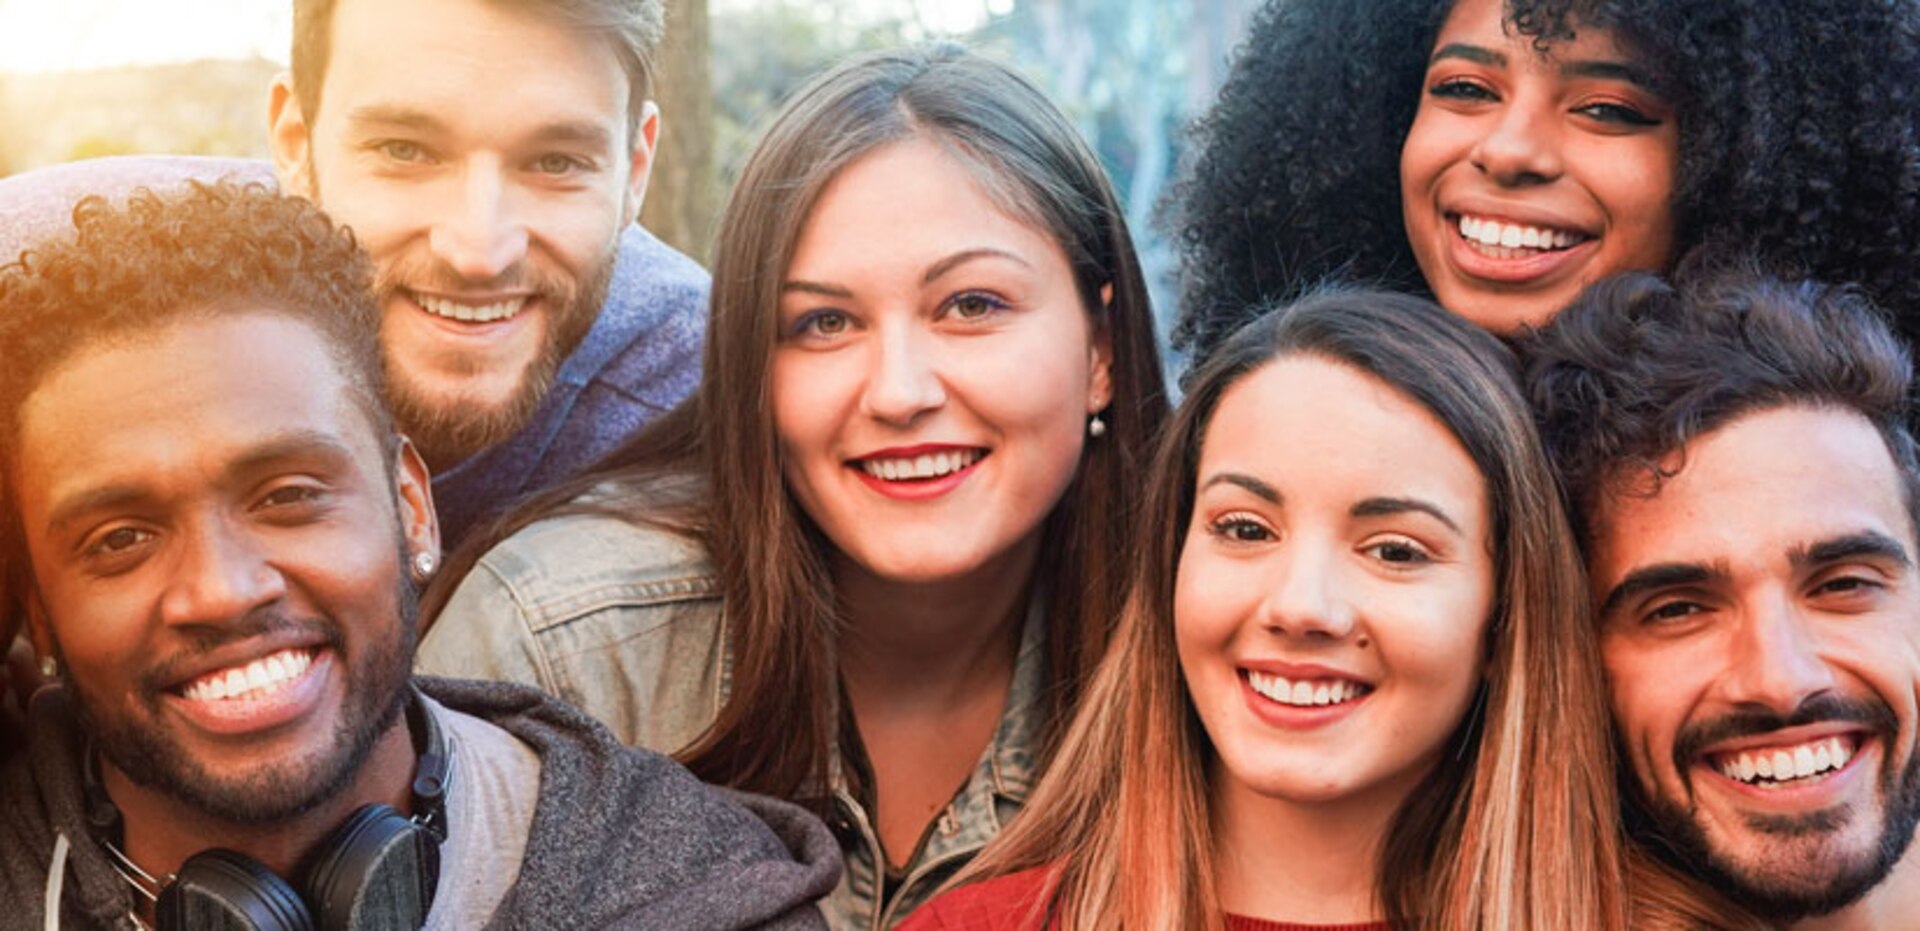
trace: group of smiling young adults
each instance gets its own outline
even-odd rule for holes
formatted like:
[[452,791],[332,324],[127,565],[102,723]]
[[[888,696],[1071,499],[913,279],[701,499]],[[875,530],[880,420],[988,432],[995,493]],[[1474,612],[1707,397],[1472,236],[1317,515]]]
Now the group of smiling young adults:
[[[523,501],[462,544],[423,596],[420,672],[534,684],[599,719],[622,742],[671,754],[702,781],[794,802],[828,823],[846,860],[823,914],[843,928],[1597,929],[1920,926],[1920,861],[1906,853],[1920,809],[1920,604],[1906,356],[1895,335],[1920,317],[1920,6],[1903,0],[1573,0],[1271,0],[1256,18],[1173,206],[1185,263],[1179,341],[1191,361],[1174,411],[1146,289],[1120,205],[1098,161],[1056,106],[1011,69],[949,46],[865,55],[814,79],[785,103],[745,162],[719,225],[703,372],[692,397],[579,477]],[[1821,468],[1822,438],[1864,425],[1880,471]],[[1765,526],[1765,517],[1840,521],[1838,541]],[[1693,533],[1689,560],[1660,541]]]
[[[1203,147],[1179,208],[1189,293],[1180,331],[1195,361],[1171,424],[1140,271],[1108,181],[1055,107],[1003,67],[951,50],[881,54],[833,69],[786,104],[746,163],[720,226],[705,371],[696,398],[585,477],[522,507],[454,560],[420,662],[433,672],[526,680],[580,705],[628,741],[674,751],[702,779],[800,801],[828,820],[846,850],[848,874],[825,907],[835,925],[978,928],[1750,927],[1854,905],[1699,869],[1623,834],[1602,651],[1578,542],[1531,418],[1507,337],[1526,338],[1599,279],[1633,270],[1705,279],[1726,266],[1842,282],[1890,308],[1920,312],[1917,13],[1905,4],[1371,2],[1281,0],[1262,11],[1218,105],[1200,124]],[[1806,876],[1851,869],[1848,852],[1814,838]],[[1582,314],[1603,316],[1655,283],[1594,294]],[[1904,721],[1880,766],[1895,774],[1920,722]],[[1663,798],[1670,787],[1635,767],[1625,792]],[[1572,324],[1536,339],[1538,359],[1585,331]],[[1759,846],[1783,841],[1753,826],[1712,841]]]

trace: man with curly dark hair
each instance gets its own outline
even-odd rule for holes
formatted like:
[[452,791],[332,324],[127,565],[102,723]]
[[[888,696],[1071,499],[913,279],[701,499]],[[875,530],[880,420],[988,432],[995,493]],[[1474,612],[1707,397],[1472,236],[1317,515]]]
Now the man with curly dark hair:
[[1593,288],[1540,332],[1523,338],[1527,390],[1570,503],[1589,568],[1634,834],[1649,850],[1704,878],[1758,915],[1787,924],[1821,915],[1820,928],[1910,928],[1920,900],[1920,855],[1910,849],[1920,812],[1920,467],[1908,421],[1913,370],[1908,352],[1865,299],[1852,289],[1765,279],[1749,270],[1705,276],[1680,291],[1647,274],[1627,275]]
[[306,202],[253,188],[196,185],[178,197],[139,192],[122,208],[94,198],[79,204],[72,236],[41,245],[0,270],[0,471],[6,478],[0,563],[16,568],[31,637],[52,685],[33,698],[27,750],[0,773],[0,926],[113,928],[823,927],[813,902],[837,881],[838,847],[823,825],[790,804],[714,791],[662,756],[621,746],[606,729],[548,695],[515,685],[412,678],[418,588],[436,569],[438,537],[425,466],[412,444],[395,432],[385,407],[370,265],[351,239]]
[[1729,0],[1707,3],[1630,0],[1273,0],[1259,14],[1215,108],[1197,124],[1201,148],[1174,203],[1186,278],[1176,343],[1201,356],[1256,307],[1329,278],[1359,279],[1425,295],[1502,332],[1544,319],[1603,274],[1634,268],[1673,271],[1732,250],[1757,252],[1769,270],[1856,283],[1913,331],[1920,324],[1920,63],[1920,6],[1910,0]]

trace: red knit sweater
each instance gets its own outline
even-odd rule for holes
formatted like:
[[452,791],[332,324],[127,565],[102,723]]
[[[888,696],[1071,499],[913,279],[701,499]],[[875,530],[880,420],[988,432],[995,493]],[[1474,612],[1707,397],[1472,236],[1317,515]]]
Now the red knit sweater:
[[[1040,867],[968,885],[939,896],[916,910],[898,931],[1043,931],[1036,924],[1036,910],[1051,887],[1053,868]],[[1282,922],[1227,915],[1228,931],[1389,931],[1385,923],[1317,925]]]

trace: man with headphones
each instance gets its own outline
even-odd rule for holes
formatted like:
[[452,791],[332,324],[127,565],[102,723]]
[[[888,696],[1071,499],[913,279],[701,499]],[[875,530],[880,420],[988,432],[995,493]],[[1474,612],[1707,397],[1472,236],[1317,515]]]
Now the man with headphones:
[[438,540],[426,466],[386,413],[368,260],[307,203],[223,184],[165,197],[139,192],[122,207],[91,199],[75,211],[75,232],[0,270],[0,465],[9,491],[0,520],[0,564],[21,566],[29,633],[51,681],[32,701],[27,750],[0,777],[0,928],[718,928],[820,926],[812,902],[835,886],[838,848],[821,824],[794,806],[705,787],[666,758],[624,747],[578,711],[540,693],[508,685],[410,679],[417,588],[437,567]]

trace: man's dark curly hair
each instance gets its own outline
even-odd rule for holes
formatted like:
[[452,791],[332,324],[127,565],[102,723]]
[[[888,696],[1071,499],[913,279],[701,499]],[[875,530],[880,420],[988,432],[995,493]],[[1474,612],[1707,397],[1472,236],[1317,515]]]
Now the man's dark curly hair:
[[1680,290],[1647,273],[1628,273],[1596,284],[1541,330],[1520,336],[1525,389],[1582,542],[1590,542],[1594,516],[1610,494],[1652,494],[1679,466],[1665,459],[1695,439],[1750,413],[1795,404],[1856,412],[1878,429],[1901,476],[1908,510],[1920,529],[1920,463],[1908,424],[1913,367],[1908,350],[1879,313],[1855,288],[1767,278],[1749,266],[1707,274]]
[[[1590,25],[1609,28],[1649,66],[1653,85],[1674,105],[1681,142],[1676,195],[1676,267],[1717,263],[1727,253],[1754,253],[1775,274],[1858,284],[1875,302],[1898,313],[1903,330],[1920,330],[1920,15],[1916,0],[1508,0],[1509,26],[1546,47]],[[1214,109],[1197,123],[1201,151],[1176,191],[1172,219],[1183,256],[1184,292],[1174,343],[1199,358],[1257,308],[1332,278],[1359,280],[1429,295],[1407,241],[1400,202],[1398,156],[1419,102],[1428,56],[1453,0],[1271,0],[1258,14]]]
[[371,266],[350,235],[305,201],[272,193],[261,185],[196,184],[167,197],[142,189],[118,207],[98,196],[84,199],[73,209],[74,235],[35,245],[0,270],[0,410],[0,460],[11,470],[9,450],[16,449],[21,405],[54,368],[85,345],[155,330],[183,319],[232,313],[269,312],[300,320],[320,334],[379,436],[390,435],[393,429],[384,404],[384,380],[378,338],[380,315],[371,290]]

